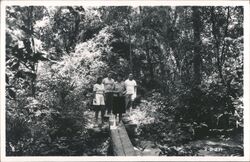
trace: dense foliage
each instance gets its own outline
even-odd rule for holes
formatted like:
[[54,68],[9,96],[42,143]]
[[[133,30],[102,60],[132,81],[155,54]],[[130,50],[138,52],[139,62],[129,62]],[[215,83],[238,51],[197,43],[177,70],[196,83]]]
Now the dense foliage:
[[[146,115],[150,116],[150,120],[141,127],[146,137],[148,131],[152,132],[151,136],[162,144],[172,145],[192,139],[199,128],[206,129],[221,129],[238,128],[243,127],[243,7],[237,6],[233,7],[227,6],[185,7],[181,6],[175,7],[162,6],[158,7],[141,6],[137,7],[124,6],[94,7],[68,6],[54,7],[32,6],[9,6],[6,10],[6,129],[6,137],[7,155],[82,155],[89,143],[92,139],[86,125],[87,118],[85,114],[89,111],[93,84],[99,76],[104,77],[110,71],[116,74],[122,74],[124,78],[132,71],[138,84],[138,91],[139,95],[137,103],[142,111],[150,109],[154,111],[145,111]],[[185,130],[190,133],[185,136],[181,136],[174,141],[168,134],[176,137],[178,133]],[[140,103],[139,98],[144,98],[144,102]],[[152,116],[152,112],[158,114]],[[172,119],[176,123],[171,123]]]

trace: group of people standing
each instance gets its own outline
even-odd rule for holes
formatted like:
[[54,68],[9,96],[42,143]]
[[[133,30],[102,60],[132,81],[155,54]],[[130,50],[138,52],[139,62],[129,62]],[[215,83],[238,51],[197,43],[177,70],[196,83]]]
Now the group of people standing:
[[97,124],[98,120],[99,112],[101,112],[101,116],[102,124],[104,121],[104,116],[106,112],[109,115],[111,115],[111,111],[115,116],[116,120],[118,115],[119,117],[119,122],[120,124],[122,118],[122,114],[126,112],[126,111],[130,111],[130,109],[133,105],[133,101],[136,95],[137,88],[137,84],[135,80],[133,78],[133,74],[129,74],[128,78],[124,82],[122,78],[122,77],[118,75],[116,79],[116,81],[112,78],[112,74],[110,72],[107,77],[103,79],[101,77],[97,78],[97,81],[95,85],[94,83],[93,91],[94,97],[93,102],[95,113],[95,120]]

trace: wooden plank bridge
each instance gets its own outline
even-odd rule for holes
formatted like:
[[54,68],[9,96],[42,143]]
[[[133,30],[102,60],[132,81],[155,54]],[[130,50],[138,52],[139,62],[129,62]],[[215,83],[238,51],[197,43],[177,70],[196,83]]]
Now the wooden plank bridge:
[[136,156],[136,151],[135,151],[133,146],[128,135],[128,134],[122,121],[121,122],[119,125],[116,125],[114,122],[114,118],[113,120],[110,116],[109,119],[109,127],[111,140],[111,144],[113,149],[113,152],[114,156]]

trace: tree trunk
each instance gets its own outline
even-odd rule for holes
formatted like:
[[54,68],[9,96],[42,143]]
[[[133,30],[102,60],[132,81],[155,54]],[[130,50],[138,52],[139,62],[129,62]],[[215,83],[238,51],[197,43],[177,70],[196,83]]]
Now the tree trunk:
[[[228,31],[229,20],[230,16],[229,7],[226,9],[228,9],[227,18],[227,23],[225,27],[224,35],[223,39],[220,37],[222,37],[220,33],[219,28],[216,23],[216,16],[214,12],[214,7],[211,7],[211,15],[212,29],[212,33],[215,39],[215,49],[217,57],[217,66],[219,74],[219,76],[223,85],[226,85],[226,82],[222,72],[223,63],[225,55],[225,42],[221,42],[221,39],[224,40],[224,39],[227,35]],[[220,45],[223,45],[221,52],[220,50]]]
[[150,81],[153,81],[154,80],[154,76],[153,67],[152,60],[150,54],[150,43],[149,45],[150,40],[149,37],[146,36],[147,44],[146,42],[146,47],[147,61],[149,69],[150,79]]
[[200,85],[201,83],[201,40],[200,36],[201,30],[201,23],[200,12],[198,7],[192,7],[193,28],[194,30],[194,53],[193,60],[194,78],[194,84],[196,85]]
[[[29,14],[28,15],[28,23],[29,27],[28,25],[29,32],[28,34],[30,39],[29,39],[31,46],[32,52],[31,50],[30,56],[32,57],[34,56],[36,52],[34,39],[33,35],[34,31],[33,24],[33,13],[34,7],[32,6],[30,6],[28,10]],[[35,77],[32,77],[31,82],[31,94],[35,99],[36,86],[35,88],[36,76],[37,75],[34,75]],[[32,73],[36,74],[37,68],[37,63],[32,61],[31,66]]]
[[133,73],[133,58],[131,48],[131,32],[130,25],[130,21],[129,16],[127,20],[128,22],[128,27],[129,41],[129,51],[130,65],[130,72]]

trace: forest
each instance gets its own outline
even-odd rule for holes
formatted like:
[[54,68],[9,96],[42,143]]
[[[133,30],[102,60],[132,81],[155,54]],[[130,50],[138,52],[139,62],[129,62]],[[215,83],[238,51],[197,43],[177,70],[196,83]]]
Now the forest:
[[5,58],[6,68],[5,72],[6,84],[5,92],[6,98],[6,156],[109,156],[109,136],[107,132],[94,132],[91,128],[92,101],[93,85],[98,77],[106,77],[110,71],[114,78],[120,73],[125,80],[132,72],[138,85],[138,93],[135,103],[135,108],[129,114],[129,120],[137,127],[128,133],[134,146],[142,152],[148,148],[156,150],[154,156],[204,156],[208,155],[231,156],[243,156],[243,18],[243,6],[89,6],[6,6],[6,54]]

